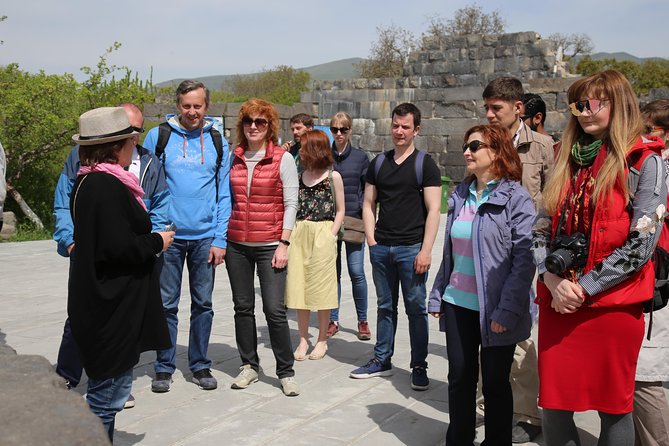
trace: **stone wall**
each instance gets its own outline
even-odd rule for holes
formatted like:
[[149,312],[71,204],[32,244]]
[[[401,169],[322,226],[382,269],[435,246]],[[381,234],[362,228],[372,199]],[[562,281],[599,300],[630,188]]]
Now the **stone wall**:
[[313,91],[302,94],[302,103],[314,104],[320,117],[326,119],[338,111],[345,111],[353,117],[352,143],[374,154],[393,148],[390,129],[392,109],[401,102],[413,102],[421,110],[422,118],[420,133],[416,140],[417,147],[428,151],[438,163],[443,173],[458,181],[464,176],[464,167],[461,149],[464,132],[474,125],[486,122],[481,94],[488,82],[496,77],[513,76],[523,81],[525,91],[541,95],[547,105],[546,127],[549,132],[559,134],[567,119],[566,90],[575,78],[567,77],[557,60],[552,42],[544,40],[534,31],[496,36],[464,36],[428,41],[426,49],[412,54],[404,68],[404,76],[400,78],[362,79],[316,82]]

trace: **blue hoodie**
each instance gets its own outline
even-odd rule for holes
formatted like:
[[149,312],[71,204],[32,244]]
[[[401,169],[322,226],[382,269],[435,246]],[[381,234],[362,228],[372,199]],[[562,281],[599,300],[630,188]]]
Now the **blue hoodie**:
[[[143,147],[138,145],[137,150],[140,157],[140,175],[139,182],[144,191],[143,201],[145,202],[152,224],[152,232],[162,231],[168,221],[168,214],[170,201],[169,192],[166,184],[164,170],[159,160],[150,152]],[[70,196],[80,165],[78,144],[72,150],[66,160],[55,190],[54,201],[55,228],[53,239],[58,243],[57,250],[61,256],[68,257],[67,247],[74,243],[73,224],[70,211]]]
[[[217,154],[209,130],[215,122],[212,118],[205,117],[203,129],[188,131],[181,126],[176,115],[172,114],[166,116],[168,122],[173,129],[164,151],[164,162],[168,188],[171,195],[170,218],[177,226],[176,238],[187,240],[199,240],[213,237],[212,247],[227,248],[227,228],[231,210],[229,183],[229,150],[227,141],[223,137],[223,154],[218,177],[218,202],[216,198],[216,166]],[[154,152],[158,138],[159,128],[155,127],[148,132],[143,145]]]

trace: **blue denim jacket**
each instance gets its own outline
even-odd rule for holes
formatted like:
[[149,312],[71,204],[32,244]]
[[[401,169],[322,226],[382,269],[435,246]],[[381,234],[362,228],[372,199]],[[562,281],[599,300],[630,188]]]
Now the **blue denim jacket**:
[[[530,336],[531,321],[529,309],[530,303],[530,290],[535,273],[535,268],[531,251],[532,228],[536,213],[531,197],[519,182],[502,179],[485,203],[480,205],[474,218],[472,229],[472,240],[477,288],[480,312],[481,342],[483,347],[509,345],[525,340]],[[449,200],[442,261],[429,297],[428,312],[442,313],[443,293],[449,282],[453,264],[450,234],[454,219],[458,215],[468,196],[470,181],[465,181],[456,188]],[[506,332],[500,334],[491,332],[490,325],[493,320],[507,328]],[[440,331],[446,330],[443,315],[440,320]]]

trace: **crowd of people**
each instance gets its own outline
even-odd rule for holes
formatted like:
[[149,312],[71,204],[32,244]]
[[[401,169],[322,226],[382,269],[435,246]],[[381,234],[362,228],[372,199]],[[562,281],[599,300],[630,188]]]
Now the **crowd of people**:
[[[293,361],[320,360],[328,354],[328,339],[338,334],[344,252],[354,302],[358,340],[371,341],[364,251],[368,249],[377,304],[375,343],[369,361],[349,373],[352,379],[391,376],[401,290],[410,338],[410,388],[428,391],[428,315],[438,318],[448,361],[448,415],[446,445],[473,444],[477,426],[484,425],[486,446],[530,442],[543,432],[546,445],[580,445],[573,412],[596,410],[601,420],[600,445],[669,445],[669,412],[662,384],[669,376],[669,313],[655,312],[651,338],[643,339],[649,324],[642,308],[654,293],[653,253],[663,231],[667,198],[669,101],[656,101],[641,108],[627,79],[612,69],[576,80],[566,92],[571,116],[558,142],[545,131],[546,105],[539,95],[525,94],[520,80],[505,76],[489,82],[482,95],[487,122],[465,131],[462,148],[467,173],[449,197],[441,261],[430,292],[426,285],[440,220],[441,180],[438,164],[415,144],[421,128],[421,110],[411,102],[397,105],[391,113],[392,149],[373,157],[351,144],[353,118],[338,111],[329,121],[331,138],[305,113],[290,118],[293,140],[280,146],[280,117],[274,105],[262,99],[250,99],[240,107],[233,150],[212,117],[207,116],[210,92],[200,81],[184,80],[175,91],[176,113],[148,132],[142,146],[143,116],[138,106],[128,103],[90,110],[80,117],[78,134],[57,186],[54,204],[58,253],[70,259],[68,310],[56,370],[70,388],[78,385],[84,369],[88,377],[87,402],[113,439],[115,413],[136,404],[131,394],[132,374],[141,352],[156,351],[152,392],[169,392],[175,371],[178,313],[184,265],[188,267],[191,304],[187,359],[193,382],[204,391],[218,388],[208,351],[214,313],[212,299],[216,267],[225,263],[231,287],[240,371],[230,387],[243,390],[259,380],[255,275],[282,392],[291,398],[300,394]],[[295,309],[298,338],[292,340],[287,316]],[[316,312],[318,335],[312,340],[309,335],[311,310]],[[634,164],[636,183],[630,183],[630,169]]]

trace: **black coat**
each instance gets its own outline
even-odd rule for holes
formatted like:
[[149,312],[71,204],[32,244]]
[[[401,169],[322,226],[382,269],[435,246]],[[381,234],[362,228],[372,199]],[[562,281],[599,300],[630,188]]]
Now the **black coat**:
[[73,215],[75,248],[68,290],[68,313],[74,337],[79,349],[83,365],[89,376],[98,379],[111,378],[130,369],[138,362],[140,353],[144,351],[168,348],[171,344],[161,300],[159,284],[159,269],[156,254],[161,252],[162,240],[159,234],[151,233],[151,223],[148,215],[122,182],[111,174],[96,172],[78,178],[73,188],[70,206]]

